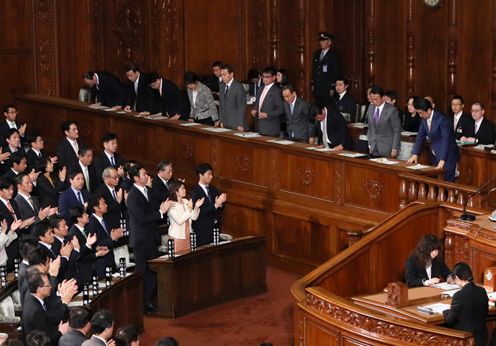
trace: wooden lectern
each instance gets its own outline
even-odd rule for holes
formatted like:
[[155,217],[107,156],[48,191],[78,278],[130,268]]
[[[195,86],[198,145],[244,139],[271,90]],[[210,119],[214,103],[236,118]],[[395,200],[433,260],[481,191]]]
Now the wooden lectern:
[[200,247],[194,252],[189,251],[177,254],[172,260],[165,256],[149,261],[150,269],[157,272],[158,300],[158,315],[168,318],[175,318],[214,305],[252,295],[266,292],[266,236],[250,236],[234,239],[216,246],[210,245]]

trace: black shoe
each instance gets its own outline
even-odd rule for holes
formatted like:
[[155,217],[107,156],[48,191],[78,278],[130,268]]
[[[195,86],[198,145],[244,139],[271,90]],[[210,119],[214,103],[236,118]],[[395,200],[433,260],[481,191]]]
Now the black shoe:
[[150,304],[145,305],[144,310],[145,314],[153,314],[157,312],[158,310],[156,306],[150,303]]

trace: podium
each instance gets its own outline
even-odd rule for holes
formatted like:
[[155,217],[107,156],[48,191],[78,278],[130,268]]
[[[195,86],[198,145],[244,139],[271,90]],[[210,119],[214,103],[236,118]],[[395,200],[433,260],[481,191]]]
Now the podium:
[[175,257],[170,260],[167,255],[149,261],[150,268],[157,273],[158,299],[158,315],[167,318],[175,318],[214,305],[248,296],[266,292],[266,236],[248,236],[221,243],[217,246],[209,245],[200,247],[195,251],[178,252]]

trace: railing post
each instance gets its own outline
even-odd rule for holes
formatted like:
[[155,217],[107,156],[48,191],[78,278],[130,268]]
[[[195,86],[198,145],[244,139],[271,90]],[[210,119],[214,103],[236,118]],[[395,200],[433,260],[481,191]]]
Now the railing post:
[[408,203],[408,183],[406,179],[401,179],[399,192],[400,204],[400,208],[405,208]]

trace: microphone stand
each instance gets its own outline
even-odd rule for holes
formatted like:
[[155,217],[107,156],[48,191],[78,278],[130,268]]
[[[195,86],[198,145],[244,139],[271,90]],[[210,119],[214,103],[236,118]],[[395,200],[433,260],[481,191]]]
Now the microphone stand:
[[[466,211],[468,202],[470,201],[473,196],[481,194],[482,192],[496,180],[496,178],[491,178],[488,182],[478,189],[468,195],[463,208],[463,213],[460,217],[460,220],[467,221],[474,221],[476,217],[472,214]],[[495,190],[496,188],[494,188],[490,190]]]

